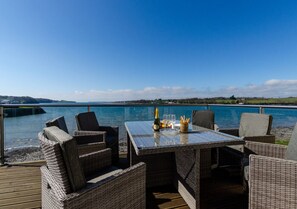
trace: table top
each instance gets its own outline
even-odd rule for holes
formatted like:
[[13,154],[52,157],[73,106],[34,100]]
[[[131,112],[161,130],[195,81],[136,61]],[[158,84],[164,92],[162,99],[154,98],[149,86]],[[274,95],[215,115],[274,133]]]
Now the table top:
[[192,149],[199,149],[208,148],[219,147],[227,145],[239,145],[246,143],[241,138],[218,132],[201,127],[189,125],[189,133],[180,133],[178,129],[161,129],[160,132],[154,132],[152,128],[153,121],[132,121],[130,122],[126,122],[125,126],[135,150],[137,155],[154,154],[152,153],[172,152],[181,150]]

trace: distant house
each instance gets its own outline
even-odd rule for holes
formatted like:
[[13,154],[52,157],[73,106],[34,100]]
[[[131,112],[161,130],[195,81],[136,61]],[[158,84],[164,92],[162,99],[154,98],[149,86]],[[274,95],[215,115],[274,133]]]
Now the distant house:
[[10,100],[6,99],[4,99],[0,101],[0,104],[10,104]]

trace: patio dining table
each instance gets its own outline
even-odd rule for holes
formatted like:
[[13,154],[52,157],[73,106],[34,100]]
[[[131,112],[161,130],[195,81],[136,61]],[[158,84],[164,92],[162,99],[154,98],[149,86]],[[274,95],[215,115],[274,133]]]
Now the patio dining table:
[[[154,132],[152,128],[152,121],[132,121],[124,123],[127,131],[128,149],[128,159],[131,165],[135,164],[141,161],[147,163],[147,186],[149,187],[173,183],[190,208],[200,208],[200,182],[201,176],[202,166],[204,159],[201,158],[204,151],[213,148],[231,145],[243,145],[245,142],[241,138],[222,133],[196,126],[189,125],[189,131],[186,133],[180,133],[178,129],[163,129],[159,132]],[[206,165],[210,170],[210,162]]]

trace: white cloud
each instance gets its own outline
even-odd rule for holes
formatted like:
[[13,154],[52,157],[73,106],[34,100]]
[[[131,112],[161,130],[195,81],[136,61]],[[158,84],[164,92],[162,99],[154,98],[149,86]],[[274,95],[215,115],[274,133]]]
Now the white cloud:
[[106,90],[91,90],[83,93],[79,92],[78,91],[74,92],[74,96],[80,101],[114,101],[129,100],[148,99],[165,98],[165,99],[185,97],[184,96],[187,95],[186,97],[193,97],[197,95],[197,91],[193,89],[180,87],[146,87],[146,88],[138,90],[127,89],[111,90],[112,89]]
[[297,80],[282,80],[273,79],[266,81],[265,84],[271,86],[292,86],[297,85]]
[[273,80],[268,80],[262,84],[258,85],[250,83],[242,87],[230,86],[217,89],[212,89],[208,87],[204,89],[199,89],[176,86],[170,87],[171,86],[157,87],[145,87],[145,88],[136,90],[132,89],[119,89],[95,90],[83,91],[77,90],[71,94],[55,94],[55,99],[63,99],[88,102],[86,101],[123,101],[127,100],[150,99],[156,99],[161,98],[165,99],[178,98],[186,98],[197,97],[201,98],[212,97],[216,97],[220,96],[227,97],[234,95],[237,97],[282,97],[297,96],[297,80],[283,80],[271,79]]

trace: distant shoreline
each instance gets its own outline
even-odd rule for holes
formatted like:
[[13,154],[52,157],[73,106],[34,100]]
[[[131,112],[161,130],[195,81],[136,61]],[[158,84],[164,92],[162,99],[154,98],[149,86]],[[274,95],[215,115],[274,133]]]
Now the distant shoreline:
[[46,112],[43,108],[39,107],[19,107],[17,108],[5,108],[4,111],[4,116],[7,117],[17,117],[30,115],[41,114],[47,113]]
[[123,103],[128,104],[160,104],[158,105],[165,104],[186,104],[191,105],[191,104],[195,105],[200,104],[198,105],[205,104],[232,104],[253,105],[297,105],[297,97],[277,98],[252,97],[236,97],[233,95],[230,97],[224,97],[202,98],[196,98],[174,99],[162,99],[146,100],[142,99],[138,100],[132,100],[123,102]]

